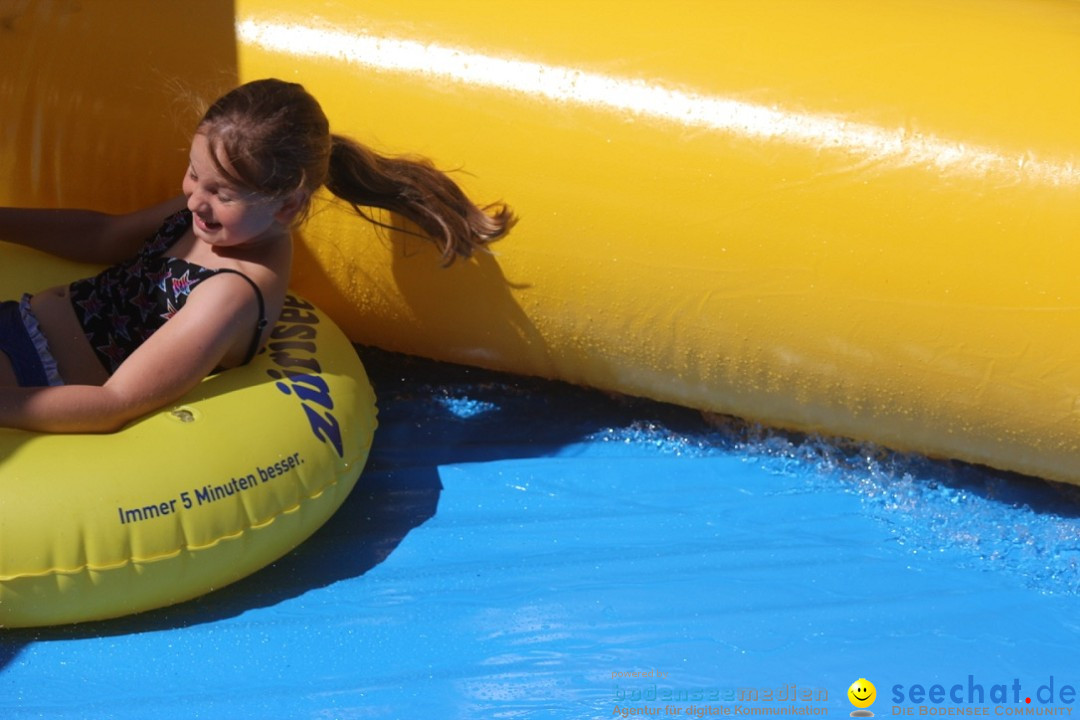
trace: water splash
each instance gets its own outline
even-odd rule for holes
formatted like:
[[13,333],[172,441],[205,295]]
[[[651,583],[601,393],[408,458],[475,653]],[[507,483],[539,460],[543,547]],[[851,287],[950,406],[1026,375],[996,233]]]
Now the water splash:
[[698,457],[734,454],[771,472],[801,478],[808,488],[841,488],[860,497],[865,511],[885,526],[895,542],[913,555],[923,553],[952,553],[962,565],[1015,574],[1028,586],[1046,593],[1080,594],[1080,489],[958,462],[941,461],[914,454],[895,452],[874,444],[786,432],[727,417],[706,416],[697,432],[674,431],[658,422],[636,421],[624,427],[610,427],[590,438],[598,442],[627,443],[677,456]]

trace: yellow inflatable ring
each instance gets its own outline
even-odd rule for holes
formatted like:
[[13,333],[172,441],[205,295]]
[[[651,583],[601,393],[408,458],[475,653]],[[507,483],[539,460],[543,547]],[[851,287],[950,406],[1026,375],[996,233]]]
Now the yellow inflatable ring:
[[[116,617],[184,601],[242,578],[287,553],[326,521],[352,489],[365,462],[376,423],[374,395],[355,350],[342,332],[306,300],[290,295],[266,350],[247,366],[210,377],[174,407],[149,415],[110,435],[50,435],[0,429],[0,627],[50,625]],[[85,272],[87,268],[51,261],[32,251],[5,247],[0,286],[9,297],[31,284],[34,288]]]

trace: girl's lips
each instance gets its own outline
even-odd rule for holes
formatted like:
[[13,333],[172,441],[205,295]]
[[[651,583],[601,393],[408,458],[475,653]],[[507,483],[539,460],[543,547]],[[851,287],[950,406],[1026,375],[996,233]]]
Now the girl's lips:
[[198,215],[193,215],[196,224],[201,230],[209,232],[214,231],[221,227],[219,223],[209,222]]

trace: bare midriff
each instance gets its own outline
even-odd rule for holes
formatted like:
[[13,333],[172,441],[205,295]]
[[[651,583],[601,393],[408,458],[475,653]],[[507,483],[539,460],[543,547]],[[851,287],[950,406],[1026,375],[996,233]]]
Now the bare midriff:
[[71,305],[67,285],[60,285],[40,292],[34,295],[31,301],[31,308],[48,343],[50,351],[57,362],[59,373],[66,384],[102,385],[110,378],[87,339]]

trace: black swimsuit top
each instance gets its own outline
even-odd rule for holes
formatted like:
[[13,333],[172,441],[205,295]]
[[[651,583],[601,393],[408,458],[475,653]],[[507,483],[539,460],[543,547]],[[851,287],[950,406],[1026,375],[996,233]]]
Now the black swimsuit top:
[[243,273],[229,269],[211,269],[177,258],[168,256],[163,253],[182,237],[192,223],[191,211],[183,210],[166,219],[155,235],[149,238],[135,258],[106,269],[96,276],[76,281],[69,286],[71,303],[86,336],[98,357],[110,375],[148,338],[183,307],[191,291],[202,281],[221,273],[235,274],[245,279],[255,292],[259,308],[259,318],[251,344],[243,363],[247,365],[257,352],[262,332],[267,323],[263,296],[257,285]]

